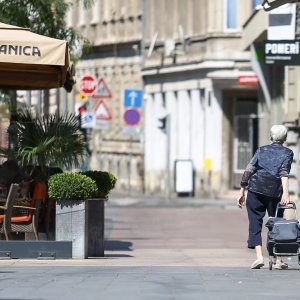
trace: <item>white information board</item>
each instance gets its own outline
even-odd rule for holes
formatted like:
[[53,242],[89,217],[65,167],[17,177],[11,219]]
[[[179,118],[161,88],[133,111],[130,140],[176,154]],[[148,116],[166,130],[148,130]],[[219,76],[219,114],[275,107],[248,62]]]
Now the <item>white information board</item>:
[[192,193],[194,188],[194,179],[193,168],[193,164],[192,160],[176,160],[175,163],[175,191],[178,193]]

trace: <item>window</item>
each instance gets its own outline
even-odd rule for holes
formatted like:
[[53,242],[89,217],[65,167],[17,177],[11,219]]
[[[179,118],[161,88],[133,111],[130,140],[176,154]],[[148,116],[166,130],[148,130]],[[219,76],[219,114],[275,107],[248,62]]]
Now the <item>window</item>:
[[252,6],[253,10],[255,10],[257,6],[261,4],[261,0],[252,0]]
[[66,22],[67,28],[71,28],[73,25],[73,7],[74,6],[70,5],[67,11],[66,16]]
[[226,29],[237,29],[237,0],[226,0]]
[[85,25],[85,9],[83,0],[81,0],[79,1],[78,10],[78,27],[81,27]]
[[100,0],[94,0],[92,8],[92,19],[90,23],[93,24],[97,24],[99,22],[100,6]]

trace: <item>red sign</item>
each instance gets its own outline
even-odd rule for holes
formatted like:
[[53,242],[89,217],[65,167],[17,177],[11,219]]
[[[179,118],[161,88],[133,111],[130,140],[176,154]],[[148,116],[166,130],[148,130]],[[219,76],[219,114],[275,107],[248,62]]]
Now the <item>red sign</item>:
[[257,77],[255,76],[239,76],[238,79],[238,83],[241,85],[257,85],[259,82]]
[[139,124],[141,116],[139,111],[136,109],[127,109],[124,113],[123,117],[126,124],[130,126],[135,126]]
[[111,120],[112,118],[112,117],[111,113],[103,100],[100,100],[96,106],[95,109],[95,116],[97,120]]
[[78,87],[79,91],[88,96],[92,96],[95,92],[97,88],[97,80],[94,76],[88,75],[84,76],[83,76],[78,83]]
[[103,78],[100,78],[98,82],[96,90],[94,94],[93,93],[93,98],[111,98],[112,96],[111,92]]

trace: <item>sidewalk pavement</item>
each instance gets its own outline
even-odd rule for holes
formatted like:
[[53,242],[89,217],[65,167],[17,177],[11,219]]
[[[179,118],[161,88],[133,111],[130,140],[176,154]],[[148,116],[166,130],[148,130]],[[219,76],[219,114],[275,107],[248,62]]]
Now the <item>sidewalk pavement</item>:
[[[106,254],[105,258],[82,260],[31,261],[22,260],[0,261],[0,300],[24,299],[45,300],[51,299],[74,300],[104,299],[108,300],[123,299],[154,299],[177,299],[181,300],[218,299],[237,299],[250,300],[258,298],[263,299],[299,299],[297,287],[299,283],[299,267],[295,258],[288,260],[290,267],[289,271],[268,270],[268,258],[265,250],[265,266],[260,270],[251,270],[249,266],[254,259],[254,253],[246,248],[248,222],[245,209],[240,210],[229,202],[204,200],[182,199],[164,203],[161,199],[149,199],[134,197],[114,197],[108,201],[106,208]],[[264,243],[266,230],[264,228]]]
[[118,193],[112,193],[109,197],[109,206],[121,206],[144,207],[212,207],[216,207],[223,208],[227,209],[236,208],[236,198],[239,192],[236,192],[236,195],[232,193],[232,198],[227,197],[221,198],[212,198],[206,197],[202,198],[190,197],[170,197],[168,200],[164,197],[155,196],[147,195],[136,195],[138,194],[129,195],[125,193],[122,194]]

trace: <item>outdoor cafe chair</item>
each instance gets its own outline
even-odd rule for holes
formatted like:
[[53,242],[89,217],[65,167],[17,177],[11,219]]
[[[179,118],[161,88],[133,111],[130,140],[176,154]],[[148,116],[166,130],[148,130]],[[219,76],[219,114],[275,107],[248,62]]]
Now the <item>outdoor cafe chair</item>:
[[13,204],[20,194],[21,193],[21,189],[19,184],[11,184],[5,203],[5,204],[0,206],[0,209],[4,211],[0,215],[0,233],[5,235],[5,240],[9,240],[11,236],[11,228],[10,230],[11,224],[11,217],[13,208]]
[[40,239],[39,238],[38,233],[38,223],[40,204],[46,188],[43,183],[37,183],[34,190],[32,197],[23,205],[24,201],[24,188],[17,184],[12,184],[9,191],[6,202],[5,206],[0,206],[4,211],[3,215],[0,215],[0,221],[2,225],[0,232],[5,234],[6,240],[11,240],[11,232],[21,233],[25,233],[25,239],[27,239],[27,234],[33,232],[36,240]]

